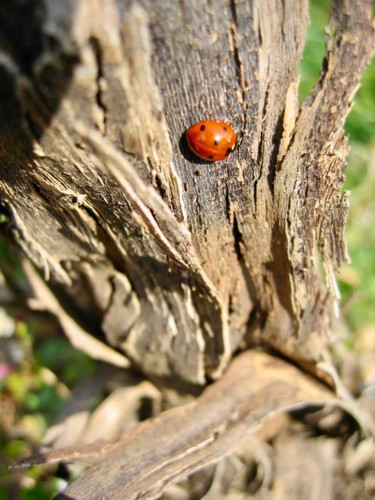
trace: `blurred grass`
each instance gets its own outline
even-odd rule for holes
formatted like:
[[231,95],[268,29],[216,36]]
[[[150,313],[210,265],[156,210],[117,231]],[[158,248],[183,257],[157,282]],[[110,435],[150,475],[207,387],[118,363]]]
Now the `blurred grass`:
[[[9,472],[8,466],[20,459],[36,452],[46,431],[51,424],[75,385],[93,373],[94,363],[88,356],[73,348],[64,336],[55,321],[47,315],[36,314],[26,309],[26,305],[20,305],[8,295],[8,315],[2,308],[0,316],[0,499],[22,500],[41,499],[49,499],[66,484],[64,480],[54,476],[56,467],[49,468],[33,467],[26,471]],[[14,290],[25,290],[26,281],[13,248],[0,236],[1,267],[11,279]]]

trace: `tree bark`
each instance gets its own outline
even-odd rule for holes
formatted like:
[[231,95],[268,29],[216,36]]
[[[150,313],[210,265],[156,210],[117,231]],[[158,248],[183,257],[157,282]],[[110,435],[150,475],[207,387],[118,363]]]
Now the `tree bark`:
[[[76,2],[40,2],[16,2],[1,16],[0,89],[0,193],[2,209],[9,215],[9,226],[20,247],[48,281],[54,296],[44,301],[59,318],[74,343],[99,358],[121,366],[131,365],[160,383],[186,389],[220,378],[235,352],[256,346],[278,353],[318,376],[317,363],[330,360],[331,320],[337,312],[338,293],[334,274],[347,256],[343,234],[349,196],[342,191],[348,146],[343,127],[362,73],[374,53],[375,42],[371,0],[334,0],[327,36],[327,53],[317,85],[300,107],[298,103],[299,66],[308,22],[308,0],[237,1],[221,0],[217,2],[181,1],[80,0]],[[193,158],[187,150],[183,133],[190,125],[205,118],[229,122],[238,132],[238,146],[227,160],[213,164]]]

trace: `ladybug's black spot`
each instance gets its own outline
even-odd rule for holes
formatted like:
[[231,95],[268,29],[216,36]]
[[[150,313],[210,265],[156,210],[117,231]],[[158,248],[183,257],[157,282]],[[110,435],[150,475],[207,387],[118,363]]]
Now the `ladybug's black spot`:
[[202,125],[201,124],[200,131],[204,131],[206,127],[204,126],[206,125]]
[[219,140],[215,140],[214,143],[215,146],[219,145]]
[[208,155],[208,159],[213,160],[213,156],[211,154],[209,157]]
[[234,150],[232,148],[228,148],[226,154],[228,155]]
[[223,130],[226,131],[228,130],[227,127],[223,127]]

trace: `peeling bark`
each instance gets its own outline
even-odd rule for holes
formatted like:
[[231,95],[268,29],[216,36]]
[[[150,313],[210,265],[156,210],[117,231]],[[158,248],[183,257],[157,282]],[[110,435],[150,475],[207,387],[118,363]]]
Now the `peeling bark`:
[[[67,4],[40,4],[39,17],[36,9],[29,30],[40,41],[33,59],[25,50],[27,39],[4,48],[1,54],[2,90],[2,123],[1,146],[2,172],[0,186],[3,208],[10,214],[13,232],[23,250],[51,282],[60,282],[75,303],[79,288],[83,312],[96,305],[96,317],[110,345],[120,349],[146,373],[201,384],[209,377],[219,377],[233,352],[244,343],[268,345],[293,359],[313,363],[327,356],[330,317],[337,294],[334,273],[346,256],[343,229],[348,203],[346,194],[341,194],[347,149],[343,126],[363,69],[372,55],[374,42],[370,2],[334,3],[327,44],[327,58],[318,84],[298,112],[298,67],[303,48],[307,19],[307,2],[220,2],[213,11],[199,2],[184,4],[141,2],[133,4],[80,0],[70,10]],[[187,126],[203,117],[230,121],[240,133],[237,151],[226,161],[213,165],[191,159],[184,149],[183,133]],[[317,251],[321,257],[326,276],[326,286],[320,278]],[[23,19],[24,12],[13,12],[14,22]]]

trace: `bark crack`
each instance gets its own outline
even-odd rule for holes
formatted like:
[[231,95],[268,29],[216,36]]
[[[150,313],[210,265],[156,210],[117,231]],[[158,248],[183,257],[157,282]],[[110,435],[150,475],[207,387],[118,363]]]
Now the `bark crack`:
[[95,97],[97,106],[101,112],[102,122],[100,129],[104,136],[107,134],[107,120],[108,110],[105,104],[104,100],[103,87],[103,83],[105,79],[104,72],[104,64],[102,50],[100,43],[95,37],[91,37],[89,41],[95,57],[96,66],[97,70],[96,77],[96,93]]
[[241,130],[241,134],[238,141],[238,146],[241,144],[244,132],[246,130],[247,122],[247,114],[249,106],[248,101],[246,98],[246,94],[248,89],[246,83],[244,69],[240,54],[239,46],[238,41],[238,32],[237,30],[238,22],[236,4],[236,0],[230,0],[230,8],[232,15],[232,21],[230,31],[230,38],[232,43],[233,53],[234,57],[236,74],[238,83],[241,90],[241,102],[243,109],[241,120],[242,122]]

